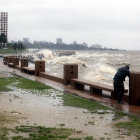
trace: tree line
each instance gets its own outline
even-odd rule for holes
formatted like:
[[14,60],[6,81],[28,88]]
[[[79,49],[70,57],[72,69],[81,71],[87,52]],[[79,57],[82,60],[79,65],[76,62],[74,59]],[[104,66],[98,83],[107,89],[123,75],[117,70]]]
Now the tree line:
[[25,45],[23,45],[23,43],[19,41],[18,42],[10,43],[7,44],[7,46],[10,50],[11,49],[15,50],[15,53],[19,52],[20,50],[21,54],[23,50],[26,49]]
[[44,49],[57,50],[110,50],[115,51],[113,50],[117,51],[119,49],[115,49],[103,47],[99,44],[93,44],[93,45],[89,47],[84,45],[85,44],[66,44],[64,43],[60,44],[56,44],[52,42],[47,42],[37,41],[32,42],[34,43],[26,42],[27,43],[23,42],[23,44],[28,48],[33,48],[37,49],[36,48],[40,49]]
[[57,44],[52,42],[48,42],[34,41],[33,43],[27,42],[25,43],[24,41],[23,44],[28,48],[34,48],[43,49],[58,50],[102,50],[105,48],[102,48],[102,46],[98,44],[95,44],[89,47],[84,45],[85,44],[67,44],[63,43],[61,44]]

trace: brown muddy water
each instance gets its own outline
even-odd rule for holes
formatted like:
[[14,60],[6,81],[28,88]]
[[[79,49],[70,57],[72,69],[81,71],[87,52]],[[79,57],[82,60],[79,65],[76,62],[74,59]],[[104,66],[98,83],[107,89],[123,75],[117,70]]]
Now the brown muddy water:
[[[12,86],[9,87],[14,91],[6,92],[1,92],[0,95],[0,111],[2,112],[11,113],[12,117],[18,118],[18,122],[13,124],[13,126],[20,125],[39,125],[47,127],[60,127],[76,129],[78,131],[82,131],[83,135],[92,136],[98,140],[103,138],[105,139],[120,140],[118,139],[129,140],[134,140],[137,138],[133,135],[130,136],[126,135],[128,130],[122,129],[119,132],[118,129],[114,127],[114,124],[118,122],[119,121],[130,121],[129,117],[124,117],[119,120],[115,121],[113,120],[114,116],[114,113],[110,110],[107,111],[110,113],[104,114],[99,114],[91,113],[87,110],[85,109],[67,106],[63,106],[63,100],[61,96],[57,96],[63,94],[63,92],[52,89],[41,92],[40,92],[36,90],[24,90],[16,88]],[[2,75],[2,73],[0,73],[0,78]],[[99,110],[100,113],[103,110]]]

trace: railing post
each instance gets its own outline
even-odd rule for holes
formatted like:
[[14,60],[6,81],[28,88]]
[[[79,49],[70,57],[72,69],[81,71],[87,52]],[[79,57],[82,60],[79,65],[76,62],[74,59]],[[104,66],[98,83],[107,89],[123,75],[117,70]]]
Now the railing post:
[[14,66],[18,65],[19,67],[19,58],[15,57],[14,59],[13,57],[13,64]]
[[39,72],[45,72],[45,61],[43,60],[38,60],[36,61],[35,62],[35,75],[38,76],[39,74]]
[[3,62],[6,66],[8,62],[8,57],[6,56],[4,56],[3,58]]
[[11,56],[9,57],[8,58],[8,63],[13,63],[13,58],[15,58]]
[[68,85],[72,83],[70,83],[71,81],[71,79],[77,79],[78,77],[78,64],[77,64],[71,63],[73,64],[64,64],[64,85]]
[[129,104],[134,105],[140,105],[140,72],[132,72],[130,73],[129,84]]
[[28,67],[28,59],[26,58],[22,58],[20,59],[21,61],[21,68],[24,67]]

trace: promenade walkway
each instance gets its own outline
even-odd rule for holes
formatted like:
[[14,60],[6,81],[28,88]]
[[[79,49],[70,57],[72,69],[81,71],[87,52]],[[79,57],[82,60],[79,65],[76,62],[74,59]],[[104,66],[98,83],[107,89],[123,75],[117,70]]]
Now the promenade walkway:
[[3,62],[2,58],[0,58],[0,71],[9,72],[11,72],[19,76],[24,77],[28,79],[32,79],[31,80],[40,82],[55,88],[62,91],[72,93],[70,94],[74,94],[85,98],[99,102],[107,105],[116,109],[121,110],[126,113],[136,114],[136,115],[140,116],[140,106],[134,106],[126,104],[122,105],[117,104],[116,101],[109,98],[101,97],[103,96],[94,95],[94,96],[88,92],[84,91],[81,91],[73,89],[71,86],[66,86],[61,83],[60,83],[43,78],[38,76],[30,75],[24,73],[16,69],[10,68],[6,66],[8,65],[4,65]]

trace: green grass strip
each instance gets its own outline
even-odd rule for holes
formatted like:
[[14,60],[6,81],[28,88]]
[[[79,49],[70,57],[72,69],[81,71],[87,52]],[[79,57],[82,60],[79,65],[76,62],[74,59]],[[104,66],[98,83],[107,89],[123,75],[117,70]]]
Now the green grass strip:
[[[12,54],[10,53],[15,54],[13,53],[17,54],[16,53],[20,53],[20,50],[16,50],[16,52],[15,51],[14,49],[0,49],[0,54]],[[25,52],[26,50],[25,49],[21,52]]]
[[39,90],[48,89],[52,89],[52,87],[46,85],[39,82],[34,81],[20,77],[14,76],[13,77],[5,78],[0,78],[0,91],[4,91],[7,92],[12,90],[6,86],[11,85],[15,83],[16,81],[16,84],[14,86],[18,88],[24,89]]
[[23,78],[19,78],[17,85],[14,85],[18,88],[27,89],[31,89],[32,90],[33,89],[38,90],[49,89],[53,89],[51,87],[41,83],[27,79]]
[[11,91],[11,89],[7,87],[9,85],[16,81],[16,78],[12,77],[8,78],[0,78],[0,91],[3,91],[8,92],[6,91]]
[[40,126],[19,126],[15,128],[16,133],[17,132],[29,134],[28,135],[26,138],[21,136],[14,136],[13,135],[12,140],[93,140],[93,137],[79,138],[70,138],[70,136],[74,134],[74,135],[79,133],[73,129],[63,128],[47,128]]
[[90,100],[77,96],[69,94],[65,93],[67,94],[62,95],[63,101],[63,105],[66,106],[71,106],[81,108],[87,109],[92,112],[94,113],[98,113],[95,111],[99,110],[103,110],[105,111],[107,110],[111,110],[109,107],[102,105],[95,101]]
[[135,130],[139,135],[140,133],[140,118],[134,118],[132,121],[128,122],[120,122],[114,125],[120,128],[125,128],[134,132]]

